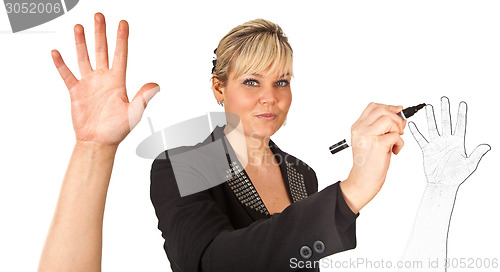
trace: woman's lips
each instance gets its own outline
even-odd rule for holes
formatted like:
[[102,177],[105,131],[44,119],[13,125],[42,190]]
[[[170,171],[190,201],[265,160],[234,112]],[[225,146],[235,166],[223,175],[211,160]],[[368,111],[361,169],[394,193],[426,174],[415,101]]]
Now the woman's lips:
[[272,113],[264,113],[256,115],[256,117],[262,120],[267,121],[271,121],[275,119],[276,119],[277,115]]

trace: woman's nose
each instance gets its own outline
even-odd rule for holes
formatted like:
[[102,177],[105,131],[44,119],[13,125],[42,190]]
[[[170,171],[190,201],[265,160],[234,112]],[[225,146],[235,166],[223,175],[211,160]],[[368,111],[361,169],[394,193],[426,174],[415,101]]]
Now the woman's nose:
[[277,97],[272,87],[268,87],[264,89],[263,89],[260,97],[259,100],[261,104],[275,104],[277,101]]

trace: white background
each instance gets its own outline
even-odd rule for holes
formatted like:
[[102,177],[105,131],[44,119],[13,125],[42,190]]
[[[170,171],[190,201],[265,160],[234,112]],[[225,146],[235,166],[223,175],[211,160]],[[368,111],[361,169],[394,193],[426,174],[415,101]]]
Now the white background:
[[[130,40],[127,85],[130,98],[146,82],[157,82],[162,89],[150,103],[141,122],[119,147],[107,199],[104,227],[103,271],[169,271],[170,267],[162,247],[163,242],[149,197],[149,172],[152,161],[135,156],[135,147],[151,133],[146,118],[150,116],[156,130],[221,108],[215,102],[210,87],[213,52],[219,41],[232,27],[255,18],[263,18],[278,23],[286,33],[294,50],[293,101],[287,125],[272,138],[282,149],[302,159],[316,170],[321,188],[347,177],[352,163],[350,150],[331,156],[327,147],[350,134],[351,125],[370,101],[408,106],[424,102],[434,104],[439,120],[440,96],[450,97],[453,121],[460,101],[466,101],[469,107],[467,127],[466,150],[469,155],[479,143],[489,143],[493,148],[482,160],[477,171],[459,188],[449,233],[449,258],[500,258],[499,179],[497,172],[499,160],[498,95],[500,88],[500,5],[497,1],[296,1],[98,1],[82,0],[72,11],[50,22],[20,33],[11,34],[6,12],[0,7],[0,115],[2,126],[0,137],[1,166],[0,171],[0,271],[35,271],[53,213],[61,184],[74,142],[68,93],[52,62],[50,50],[58,49],[71,69],[78,75],[72,28],[78,22],[85,27],[92,63],[93,59],[93,13],[100,11],[107,17],[109,50],[112,57],[118,21],[125,18],[130,24]],[[362,210],[357,222],[357,249],[331,256],[331,261],[367,258],[372,261],[398,260],[405,246],[425,184],[421,152],[408,129],[403,137],[406,144],[401,154],[393,158],[386,183],[374,200]],[[426,136],[425,112],[411,118]],[[357,269],[322,269],[322,271],[385,271],[361,267]],[[448,271],[494,271],[490,269],[452,269]]]

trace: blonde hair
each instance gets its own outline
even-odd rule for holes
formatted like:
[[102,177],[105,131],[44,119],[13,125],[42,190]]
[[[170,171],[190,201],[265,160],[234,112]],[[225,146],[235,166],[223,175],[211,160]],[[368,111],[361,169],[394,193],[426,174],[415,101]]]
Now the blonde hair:
[[221,39],[216,50],[216,63],[212,76],[222,82],[223,87],[227,82],[230,72],[234,72],[233,77],[235,78],[245,74],[259,73],[269,68],[268,72],[263,77],[276,72],[280,75],[288,74],[293,78],[293,52],[288,40],[279,25],[263,19],[256,19],[247,22],[234,28]]

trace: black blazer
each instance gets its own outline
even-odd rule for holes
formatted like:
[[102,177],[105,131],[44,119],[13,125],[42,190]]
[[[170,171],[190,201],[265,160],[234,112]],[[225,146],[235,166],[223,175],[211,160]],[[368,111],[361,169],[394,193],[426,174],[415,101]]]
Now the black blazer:
[[[223,127],[217,127],[205,141],[194,146],[177,148],[162,152],[153,162],[151,172],[151,199],[159,221],[158,226],[165,240],[164,247],[173,271],[309,271],[319,271],[319,259],[332,254],[356,247],[355,222],[358,215],[353,213],[347,205],[343,197],[338,182],[319,192],[316,174],[307,164],[281,150],[271,140],[269,145],[277,160],[289,195],[293,203],[281,212],[270,215],[244,170],[236,171],[241,165],[237,160],[228,162],[226,174],[230,172],[229,178],[208,189],[181,197],[173,167],[169,156],[176,152],[193,151],[221,139],[227,144],[226,154],[234,153],[223,133]],[[202,172],[192,168],[189,172],[190,179],[205,182]],[[213,158],[201,152],[196,156],[210,166],[213,162]],[[302,264],[317,267],[313,269],[298,269]]]

